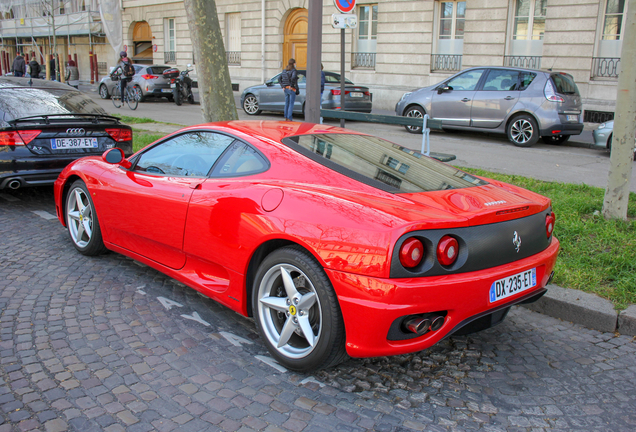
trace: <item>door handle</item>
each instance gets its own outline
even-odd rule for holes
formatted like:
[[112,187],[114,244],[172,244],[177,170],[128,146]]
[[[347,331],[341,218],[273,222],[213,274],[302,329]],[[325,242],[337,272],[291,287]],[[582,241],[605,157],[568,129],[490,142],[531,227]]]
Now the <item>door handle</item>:
[[461,101],[463,102],[467,102],[471,100],[467,98],[463,98]]
[[515,98],[511,96],[507,96],[507,97],[503,99],[507,100],[511,100],[515,99]]

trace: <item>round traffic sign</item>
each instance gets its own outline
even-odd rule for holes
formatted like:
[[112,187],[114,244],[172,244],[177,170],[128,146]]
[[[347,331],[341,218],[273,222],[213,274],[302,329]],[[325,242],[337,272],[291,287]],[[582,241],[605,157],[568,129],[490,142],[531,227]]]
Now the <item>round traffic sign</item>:
[[334,3],[336,7],[340,12],[345,13],[349,13],[354,10],[355,6],[356,0],[334,0]]

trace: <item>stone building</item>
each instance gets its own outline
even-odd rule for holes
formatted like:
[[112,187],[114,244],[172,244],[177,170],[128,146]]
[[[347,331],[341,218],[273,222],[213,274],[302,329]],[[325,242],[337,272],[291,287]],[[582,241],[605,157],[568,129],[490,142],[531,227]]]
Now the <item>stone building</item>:
[[[369,86],[374,94],[374,107],[392,110],[403,92],[438,82],[463,68],[487,65],[508,65],[564,71],[573,75],[583,98],[587,121],[603,120],[603,113],[613,113],[615,105],[617,81],[627,4],[625,0],[469,0],[465,1],[391,0],[357,1],[358,28],[345,31],[346,76],[357,84]],[[303,67],[306,59],[308,0],[215,0],[224,38],[232,82],[241,89],[259,83],[279,72],[290,56],[296,58],[299,67]],[[192,47],[183,2],[170,0],[121,0],[124,43],[136,62],[167,64],[183,67],[193,61]],[[322,27],[323,31],[322,62],[327,70],[340,71],[340,31],[331,27],[331,15],[338,12],[331,0],[323,0]],[[112,48],[104,60],[113,65],[116,59]]]

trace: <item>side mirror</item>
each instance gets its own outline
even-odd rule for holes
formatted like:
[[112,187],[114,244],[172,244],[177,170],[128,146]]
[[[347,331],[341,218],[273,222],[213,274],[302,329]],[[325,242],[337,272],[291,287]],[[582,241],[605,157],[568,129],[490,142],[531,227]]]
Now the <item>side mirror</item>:
[[437,92],[439,94],[441,94],[448,91],[452,90],[452,87],[451,87],[447,85],[443,85],[443,86],[438,87]]
[[266,81],[264,84],[267,86],[272,86],[273,84],[274,83],[270,80]]
[[121,166],[127,169],[133,165],[129,161],[125,159],[123,151],[119,148],[113,148],[106,151],[102,156],[102,160],[110,164],[116,164]]

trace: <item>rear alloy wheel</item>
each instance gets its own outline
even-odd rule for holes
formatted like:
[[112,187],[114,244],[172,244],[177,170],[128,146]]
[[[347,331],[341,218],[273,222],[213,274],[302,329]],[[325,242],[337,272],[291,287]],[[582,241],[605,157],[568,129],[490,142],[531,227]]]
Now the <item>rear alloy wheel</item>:
[[108,90],[105,84],[101,84],[99,88],[99,94],[102,99],[108,99],[110,96],[108,92]]
[[564,143],[568,141],[570,137],[570,135],[556,135],[552,136],[547,136],[541,137],[541,139],[544,143],[558,145]]
[[133,91],[136,97],[138,102],[142,102],[146,99],[145,98],[143,95],[142,89],[137,85],[136,85],[133,87]]
[[91,197],[85,183],[81,180],[77,180],[72,185],[66,198],[66,215],[67,229],[75,247],[79,252],[85,255],[90,256],[98,255],[106,251],[102,238],[100,227]]
[[344,324],[335,291],[323,269],[312,256],[299,247],[286,247],[274,251],[261,263],[256,276],[252,300],[255,321],[266,346],[276,361],[288,369],[301,372],[307,372],[336,365],[346,359]]
[[[421,107],[415,106],[410,108],[405,112],[404,116],[407,117],[415,118],[419,119],[423,119],[424,111]],[[423,127],[409,126],[405,126],[405,128],[408,132],[416,134],[422,133]]]
[[515,146],[524,147],[530,147],[537,143],[539,139],[539,131],[535,119],[528,115],[521,115],[516,117],[508,124],[507,133],[508,138]]
[[243,102],[243,108],[245,113],[249,115],[257,115],[261,113],[261,109],[260,111],[259,106],[258,100],[254,95],[250,94],[248,94],[245,98]]

